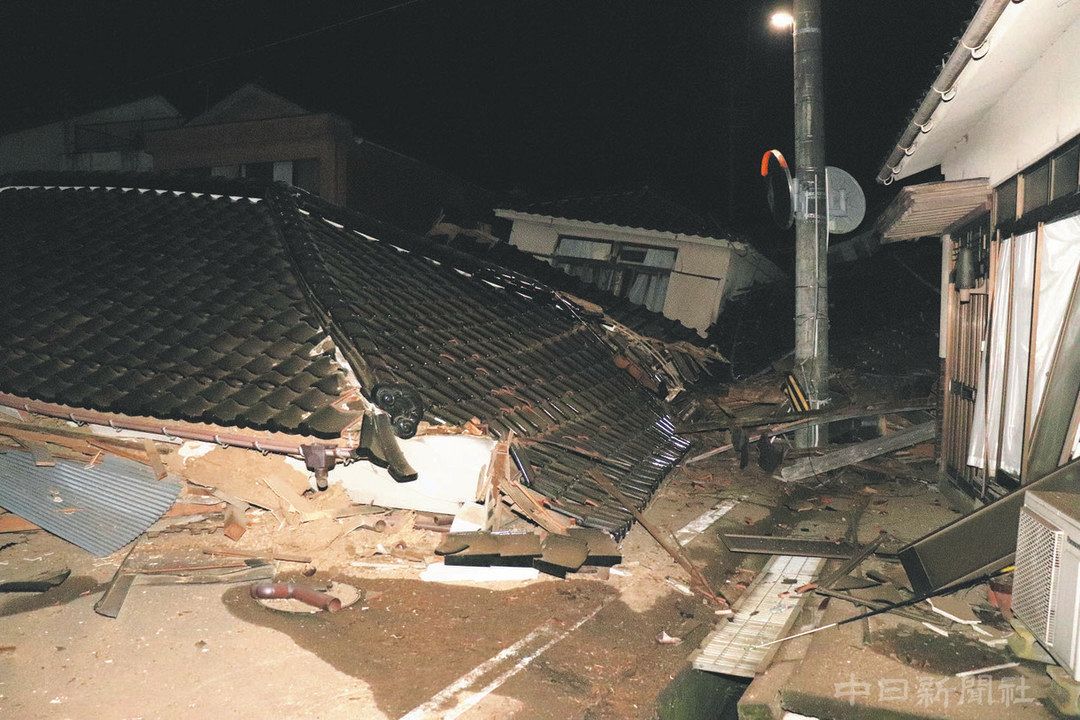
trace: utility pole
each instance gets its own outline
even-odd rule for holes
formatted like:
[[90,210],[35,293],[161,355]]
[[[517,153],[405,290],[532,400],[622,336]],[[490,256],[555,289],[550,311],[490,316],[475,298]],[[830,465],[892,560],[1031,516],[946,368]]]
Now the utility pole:
[[[821,0],[794,0],[794,108],[796,185],[798,193],[795,220],[796,239],[795,350],[796,376],[803,385],[812,408],[819,408],[828,402],[828,314],[827,279],[828,233],[824,123],[824,94],[822,49]],[[796,446],[811,447],[827,441],[826,428],[813,427],[795,432]]]

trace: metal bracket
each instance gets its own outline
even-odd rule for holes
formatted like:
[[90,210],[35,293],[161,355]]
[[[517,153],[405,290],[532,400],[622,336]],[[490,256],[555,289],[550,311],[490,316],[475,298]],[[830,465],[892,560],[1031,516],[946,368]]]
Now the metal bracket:
[[326,490],[328,486],[328,471],[336,465],[336,456],[331,448],[318,444],[306,444],[300,446],[301,453],[308,469],[314,473],[318,490]]

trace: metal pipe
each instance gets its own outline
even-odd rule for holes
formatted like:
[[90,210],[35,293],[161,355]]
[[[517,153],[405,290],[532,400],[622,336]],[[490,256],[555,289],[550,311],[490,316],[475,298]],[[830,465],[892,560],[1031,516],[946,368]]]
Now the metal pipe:
[[310,606],[331,612],[335,612],[341,609],[342,605],[339,599],[309,587],[286,582],[262,582],[251,585],[249,591],[252,598],[261,600],[272,599],[294,599]]
[[[271,453],[303,457],[301,446],[306,444],[299,438],[295,441],[278,438],[259,437],[238,432],[205,430],[185,424],[169,424],[150,419],[145,419],[72,408],[56,404],[29,400],[7,393],[0,392],[0,405],[36,414],[68,420],[81,424],[89,424],[121,430],[139,431],[171,438],[201,441]],[[338,459],[347,459],[353,456],[353,449],[350,445],[321,444],[327,453]]]
[[899,171],[899,166],[904,157],[910,153],[913,143],[920,133],[929,131],[928,122],[945,97],[954,91],[953,86],[960,74],[975,57],[975,52],[983,46],[989,34],[1007,6],[1015,0],[983,0],[978,10],[905,129],[900,136],[894,148],[877,175],[877,183],[890,184]]

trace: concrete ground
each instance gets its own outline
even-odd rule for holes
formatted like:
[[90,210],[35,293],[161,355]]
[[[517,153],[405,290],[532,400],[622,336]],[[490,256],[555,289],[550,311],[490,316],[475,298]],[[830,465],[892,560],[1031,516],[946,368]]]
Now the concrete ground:
[[[268,610],[246,595],[246,585],[147,586],[136,583],[116,620],[97,615],[92,608],[127,551],[100,560],[45,532],[0,535],[0,545],[23,540],[0,551],[0,583],[68,566],[73,574],[64,584],[43,594],[0,594],[0,718],[187,718],[197,714],[222,718],[249,718],[271,713],[280,718],[399,718],[421,707],[412,717],[633,718],[656,717],[660,694],[688,665],[687,657],[717,620],[712,608],[674,588],[689,578],[637,525],[623,542],[624,563],[605,580],[548,578],[498,589],[428,583],[417,578],[424,565],[371,554],[391,538],[357,532],[306,582],[347,581],[363,591],[362,601],[336,614],[296,615]],[[777,488],[743,487],[728,458],[674,473],[648,510],[650,519],[676,530],[729,496],[740,502],[716,526],[756,528],[769,514]],[[713,528],[688,543],[689,551],[725,593],[736,595],[753,574],[737,575]],[[230,545],[219,531],[209,535],[169,534],[140,541],[138,552],[149,556]],[[426,554],[441,536],[412,530],[409,547]],[[663,632],[682,641],[677,645],[656,642]]]
[[[575,718],[732,717],[741,686],[689,669],[689,656],[720,619],[703,601],[678,590],[689,578],[637,525],[622,543],[624,562],[607,579],[551,579],[497,588],[424,583],[417,577],[424,565],[371,554],[389,538],[358,533],[321,563],[311,582],[346,581],[363,591],[360,602],[336,614],[298,615],[269,610],[247,596],[245,585],[135,586],[117,620],[95,614],[93,607],[125,553],[98,560],[45,532],[0,536],[0,546],[26,538],[0,551],[0,583],[67,566],[73,574],[62,586],[41,595],[0,595],[0,718],[252,718],[271,713],[278,718]],[[719,532],[793,533],[805,529],[838,539],[854,528],[863,542],[884,529],[899,541],[910,540],[956,517],[928,481],[852,473],[809,485],[785,486],[753,467],[741,472],[729,453],[675,471],[646,512],[651,520],[674,531],[727,499],[736,505],[710,528],[686,544],[688,552],[717,589],[736,600],[767,557],[730,555],[719,540]],[[142,542],[139,552],[160,553],[229,543],[217,532],[212,535],[170,534]],[[411,531],[410,548],[426,555],[439,539],[438,534]],[[659,643],[661,632],[681,642]],[[297,566],[279,566],[295,575]]]

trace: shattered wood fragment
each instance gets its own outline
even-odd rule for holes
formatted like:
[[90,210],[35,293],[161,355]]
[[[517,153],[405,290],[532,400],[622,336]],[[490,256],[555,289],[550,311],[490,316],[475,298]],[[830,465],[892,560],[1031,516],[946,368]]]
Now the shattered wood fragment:
[[161,480],[165,479],[168,473],[159,451],[156,445],[152,440],[143,439],[143,448],[146,455],[148,463],[154,474],[156,479]]
[[225,511],[224,526],[224,535],[231,540],[237,541],[247,532],[247,519],[245,514],[234,506],[230,505]]
[[87,442],[91,447],[143,465],[150,465],[145,452],[142,448],[133,446],[122,446],[114,443],[102,442],[96,436]]
[[543,504],[543,498],[526,488],[516,481],[506,477],[500,487],[505,495],[509,497],[513,504],[513,509],[549,532],[558,533],[566,533],[573,524],[570,519],[549,511]]
[[310,500],[299,493],[289,484],[277,477],[268,474],[261,478],[261,482],[267,486],[280,500],[280,506],[291,525],[294,512],[297,515],[300,523],[326,518],[327,513],[317,508]]
[[29,451],[33,459],[35,466],[42,467],[55,467],[56,461],[47,447],[44,443],[36,441],[27,440],[21,442]]

